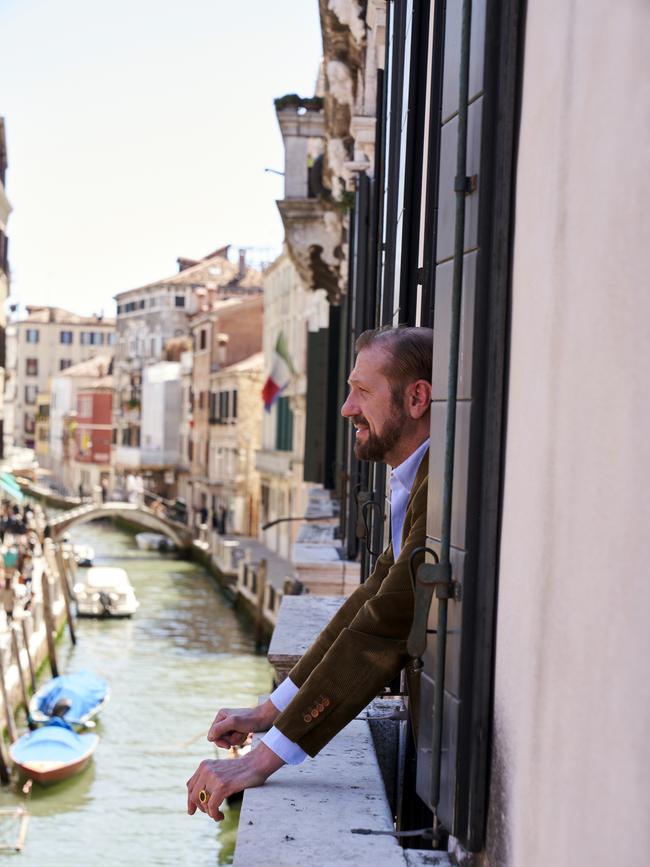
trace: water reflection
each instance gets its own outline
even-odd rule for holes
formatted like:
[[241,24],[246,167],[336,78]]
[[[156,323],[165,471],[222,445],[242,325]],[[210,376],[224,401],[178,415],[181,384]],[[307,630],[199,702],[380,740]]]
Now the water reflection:
[[[133,620],[78,622],[78,647],[71,648],[66,636],[59,646],[59,666],[65,671],[86,667],[107,678],[113,694],[96,730],[101,739],[92,765],[81,775],[46,791],[35,785],[26,805],[32,815],[21,866],[104,862],[107,867],[190,864],[194,867],[230,863],[239,810],[230,808],[219,827],[203,815],[187,817],[185,782],[201,759],[217,755],[204,738],[217,707],[248,705],[271,686],[270,669],[265,659],[254,655],[254,643],[226,600],[218,593],[211,577],[195,565],[165,555],[137,550],[131,536],[106,525],[94,524],[75,529],[74,541],[90,543],[97,552],[96,565],[111,564],[126,567],[141,605]],[[26,801],[17,791],[0,791],[0,808]]]

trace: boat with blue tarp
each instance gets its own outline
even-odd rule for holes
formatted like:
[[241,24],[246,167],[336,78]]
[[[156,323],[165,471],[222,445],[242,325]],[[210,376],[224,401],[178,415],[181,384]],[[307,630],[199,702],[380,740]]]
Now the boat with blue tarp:
[[9,747],[9,755],[11,760],[22,775],[44,785],[60,781],[80,772],[88,765],[97,746],[99,739],[95,733],[77,734],[69,724],[58,717],[54,717],[43,726],[22,736]]
[[69,725],[86,726],[99,713],[109,700],[110,690],[108,683],[102,678],[85,669],[52,678],[37,690],[30,701],[29,716],[34,723],[41,724],[46,723],[54,717],[60,717]]

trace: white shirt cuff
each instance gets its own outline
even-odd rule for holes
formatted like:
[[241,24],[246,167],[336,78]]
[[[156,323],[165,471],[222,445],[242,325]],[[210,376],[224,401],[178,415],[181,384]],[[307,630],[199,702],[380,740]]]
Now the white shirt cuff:
[[262,742],[287,764],[294,765],[300,764],[307,758],[307,754],[298,745],[291,741],[274,726],[262,737]]
[[281,712],[285,710],[292,700],[298,691],[298,687],[293,683],[289,677],[286,677],[274,691],[270,694],[270,700],[277,710]]

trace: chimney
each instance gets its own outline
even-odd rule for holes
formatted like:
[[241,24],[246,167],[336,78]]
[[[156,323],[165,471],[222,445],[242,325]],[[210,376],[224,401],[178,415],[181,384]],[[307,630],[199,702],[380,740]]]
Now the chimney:
[[229,335],[222,333],[217,333],[217,360],[220,367],[225,366],[227,358],[227,351],[229,339]]
[[241,280],[244,276],[246,271],[246,252],[245,248],[239,248],[239,277]]

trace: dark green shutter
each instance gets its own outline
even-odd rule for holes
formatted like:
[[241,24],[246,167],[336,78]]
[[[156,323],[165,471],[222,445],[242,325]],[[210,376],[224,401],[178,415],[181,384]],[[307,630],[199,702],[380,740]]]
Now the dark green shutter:
[[328,354],[329,329],[322,329],[317,332],[307,332],[307,379],[304,478],[307,482],[324,483],[325,474],[325,462],[327,434]]

